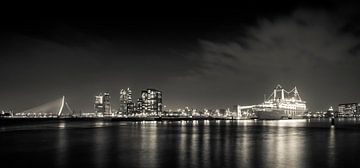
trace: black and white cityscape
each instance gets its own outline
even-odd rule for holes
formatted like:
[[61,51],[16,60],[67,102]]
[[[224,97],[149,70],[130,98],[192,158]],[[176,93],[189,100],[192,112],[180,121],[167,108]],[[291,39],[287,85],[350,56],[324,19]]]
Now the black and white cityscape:
[[265,2],[258,1],[240,2],[236,4],[208,3],[199,5],[180,3],[172,6],[142,7],[122,6],[114,11],[108,7],[102,12],[99,5],[96,10],[71,12],[65,8],[58,12],[53,9],[36,16],[36,9],[22,13],[14,11],[3,15],[0,24],[0,166],[5,168],[36,167],[138,168],[203,168],[264,167],[275,168],[360,167],[360,79],[357,75],[360,70],[360,6],[358,2],[341,2],[330,0],[324,1]]
[[253,105],[242,105],[238,104],[231,107],[213,109],[209,108],[199,109],[188,107],[173,109],[165,109],[166,105],[163,105],[162,91],[154,89],[148,89],[142,90],[138,98],[133,100],[132,90],[129,88],[125,89],[121,89],[115,102],[111,103],[114,98],[112,99],[109,92],[101,92],[94,97],[94,107],[93,111],[84,112],[80,110],[75,112],[69,105],[65,96],[26,110],[21,112],[17,112],[2,110],[1,117],[9,119],[14,118],[64,118],[100,118],[130,120],[144,120],[148,121],[153,120],[203,120],[208,119],[251,120],[255,119],[268,120],[295,119],[326,118],[352,118],[357,119],[360,115],[360,102],[355,102],[339,103],[335,109],[331,106],[327,109],[320,111],[312,111],[307,108],[306,101],[302,100],[296,86],[292,90],[286,91],[279,83],[271,93],[269,97],[265,98],[263,102]]

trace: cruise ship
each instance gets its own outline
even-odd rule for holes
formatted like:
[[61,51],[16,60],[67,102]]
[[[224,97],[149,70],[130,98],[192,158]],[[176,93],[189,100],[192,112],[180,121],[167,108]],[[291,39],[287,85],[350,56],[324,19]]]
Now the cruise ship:
[[267,120],[290,119],[299,119],[304,117],[304,114],[307,110],[306,106],[306,102],[302,100],[296,87],[296,86],[291,90],[290,91],[286,91],[281,85],[277,85],[274,89],[272,94],[266,99],[264,101],[262,104],[256,105],[253,106],[253,110],[258,119]]

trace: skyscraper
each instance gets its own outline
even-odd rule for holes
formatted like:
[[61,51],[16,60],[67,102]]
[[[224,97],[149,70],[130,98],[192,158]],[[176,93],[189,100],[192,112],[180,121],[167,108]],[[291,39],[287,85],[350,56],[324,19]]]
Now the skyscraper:
[[111,109],[110,98],[110,94],[107,92],[103,92],[105,93],[100,93],[99,95],[95,96],[95,98],[94,109],[98,116],[99,115],[111,115]]
[[104,110],[103,101],[103,97],[100,93],[97,97],[96,95],[95,98],[94,109],[96,113],[102,113],[106,110]]
[[126,107],[127,107],[126,105],[127,101],[127,97],[126,90],[122,89],[121,88],[120,95],[120,105],[119,112],[121,113],[125,113],[126,111]]
[[144,109],[144,103],[142,98],[138,98],[137,100],[136,109],[137,112],[144,113],[145,112]]
[[132,102],[130,102],[125,105],[127,105],[126,108],[126,113],[128,114],[132,114],[135,110],[135,104]]
[[120,112],[127,115],[130,113],[132,113],[134,110],[134,103],[132,103],[132,92],[130,88],[125,89],[121,89],[120,94],[120,107],[119,112]]
[[161,116],[162,108],[162,92],[158,90],[152,89],[146,89],[148,90],[143,90],[141,94],[141,98],[143,103],[142,106],[142,110],[148,114],[146,115]]
[[128,87],[126,91],[127,95],[126,93],[127,99],[128,104],[130,102],[132,102],[132,90],[129,88]]
[[105,109],[104,114],[104,116],[108,116],[112,115],[111,109],[110,98],[111,98],[109,92],[105,92],[103,95],[104,111]]

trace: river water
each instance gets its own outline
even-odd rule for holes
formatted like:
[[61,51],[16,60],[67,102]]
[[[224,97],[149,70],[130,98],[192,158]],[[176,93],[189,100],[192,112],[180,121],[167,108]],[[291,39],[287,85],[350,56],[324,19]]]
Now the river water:
[[277,167],[291,168],[332,167],[360,167],[360,121],[354,119],[342,120],[336,120],[336,127],[331,127],[328,119],[314,119],[312,120],[290,120],[268,121],[241,120],[215,121],[162,121],[132,122],[120,121],[116,122],[106,121],[50,121],[34,123],[4,125],[0,126],[0,155],[1,167],[80,167],[86,168],[119,167],[123,168],[132,167],[158,167],[169,168],[202,167],[206,168],[213,167]]

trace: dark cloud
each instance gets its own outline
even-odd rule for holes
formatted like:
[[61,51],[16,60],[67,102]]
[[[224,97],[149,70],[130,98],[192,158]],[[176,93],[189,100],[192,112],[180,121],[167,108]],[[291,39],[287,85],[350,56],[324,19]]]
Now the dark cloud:
[[[240,103],[259,103],[262,99],[262,93],[268,94],[276,83],[284,84],[288,89],[297,85],[303,95],[304,99],[308,101],[309,106],[316,109],[325,108],[329,105],[334,105],[345,101],[359,101],[359,88],[360,80],[354,73],[359,71],[360,59],[356,51],[359,45],[359,39],[350,32],[341,31],[346,24],[336,16],[324,11],[297,10],[290,15],[271,20],[264,18],[259,20],[257,25],[246,28],[246,36],[226,42],[218,42],[203,40],[200,41],[201,50],[199,52],[203,59],[203,64],[200,68],[205,75],[215,81],[222,81],[226,89],[221,89],[215,82],[207,81],[212,89],[214,95],[225,93],[229,94],[229,97],[225,96],[217,99],[223,99],[222,104]],[[201,75],[197,76],[195,74],[194,78],[201,78]],[[237,97],[230,92],[236,92]],[[251,87],[256,84],[260,87]]]
[[[92,110],[93,96],[101,91],[110,91],[113,95],[114,108],[118,105],[117,94],[121,88],[131,87],[137,91],[133,98],[136,99],[140,90],[148,87],[161,89],[169,79],[171,77],[181,76],[186,75],[191,68],[193,63],[178,52],[172,47],[160,41],[143,40],[139,41],[124,40],[119,36],[115,36],[113,40],[107,38],[102,36],[94,36],[72,29],[60,29],[60,31],[54,30],[49,33],[45,33],[40,36],[36,34],[16,33],[12,32],[3,36],[1,40],[4,43],[0,52],[2,60],[0,64],[0,74],[2,78],[1,91],[4,101],[1,102],[3,108],[12,108],[17,111],[22,110],[63,95],[72,98],[74,109]],[[127,35],[123,38],[129,38]]]
[[258,4],[237,6],[223,8],[219,7],[185,11],[184,15],[175,10],[167,15],[160,12],[155,15],[126,15],[118,17],[83,17],[55,18],[50,17],[40,18],[33,17],[16,19],[5,19],[0,29],[0,49],[1,61],[0,108],[13,108],[17,111],[66,95],[74,109],[92,110],[93,96],[101,91],[110,91],[115,108],[118,100],[118,93],[121,88],[133,87],[135,100],[139,95],[139,91],[144,88],[157,88],[164,91],[164,103],[171,108],[188,106],[213,108],[230,106],[236,104],[253,104],[262,102],[263,94],[268,94],[278,82],[288,88],[297,85],[303,98],[308,101],[311,109],[318,109],[344,102],[359,101],[359,78],[355,75],[359,70],[359,28],[357,12],[352,8],[342,7],[332,3],[309,3],[312,10],[293,10],[301,7],[307,9],[308,4],[299,2],[258,6]]

